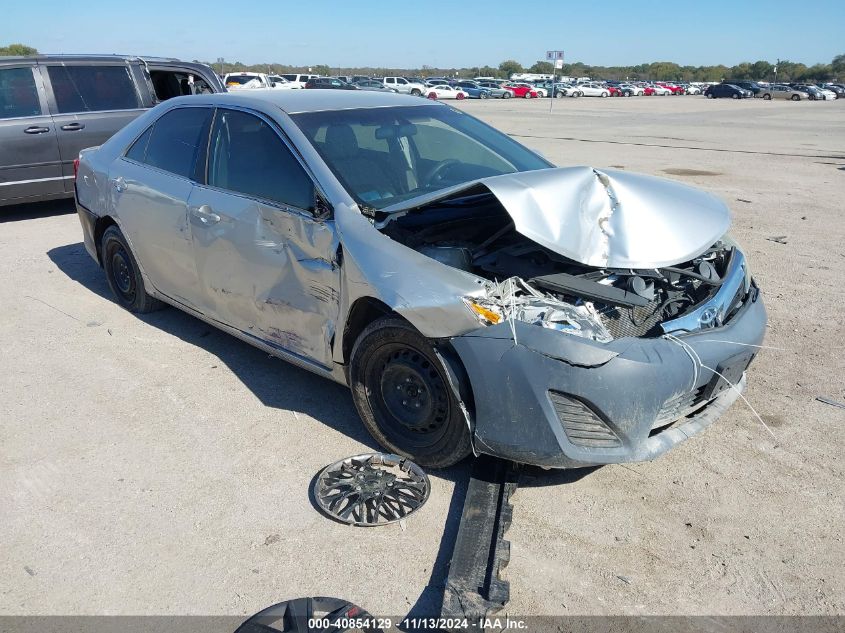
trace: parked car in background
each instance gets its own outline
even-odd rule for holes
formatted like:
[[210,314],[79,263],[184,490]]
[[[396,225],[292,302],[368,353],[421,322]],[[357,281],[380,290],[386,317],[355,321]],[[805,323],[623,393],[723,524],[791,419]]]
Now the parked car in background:
[[528,84],[536,93],[539,98],[546,98],[549,94],[549,90],[545,86],[534,83],[535,84]]
[[751,92],[754,97],[759,96],[762,90],[762,86],[756,82],[752,81],[742,80],[737,81],[731,80],[726,80],[721,83],[733,85],[740,87]]
[[501,86],[504,88],[511,91],[515,97],[526,98],[537,98],[537,93],[531,85],[524,83],[508,83]]
[[294,89],[295,87],[292,83],[288,81],[279,75],[268,75],[268,79],[271,83],[271,89]]
[[441,85],[450,85],[449,80],[442,78],[431,78],[426,80],[425,86],[427,87]]
[[82,148],[99,145],[132,120],[158,103],[179,96],[226,92],[220,79],[208,65],[172,59],[120,56],[45,55],[29,57],[0,57],[0,206],[69,197],[73,195],[74,162]]
[[462,80],[453,84],[453,87],[459,88],[468,94],[469,98],[487,99],[491,97],[491,89],[480,86],[477,82],[466,80]]
[[803,99],[809,99],[809,95],[805,92],[796,89],[786,85],[771,84],[761,89],[759,96],[766,100],[779,99],[783,99],[795,101],[799,101]]
[[360,79],[351,83],[353,85],[362,90],[388,92],[397,93],[398,91],[394,88],[390,88],[379,80],[373,79]]
[[691,95],[700,95],[702,91],[698,85],[693,84],[689,84],[685,86],[686,94]]
[[621,83],[616,87],[621,91],[622,95],[627,97],[638,96],[644,96],[644,88],[628,83]]
[[662,82],[658,84],[658,85],[668,90],[669,94],[676,95],[681,95],[685,94],[685,89],[682,87],[675,84],[670,83],[666,82]]
[[[366,429],[383,448],[430,468],[447,467],[476,452],[545,467],[568,468],[654,459],[714,423],[738,399],[766,330],[766,309],[744,253],[729,236],[730,210],[719,198],[681,183],[625,171],[582,166],[559,168],[505,134],[452,107],[395,93],[294,90],[212,95],[171,100],[138,119],[101,146],[83,151],[79,157],[76,201],[85,249],[100,267],[119,306],[141,314],[167,303],[268,353],[351,388],[352,399]],[[121,346],[139,344],[126,336]]]
[[562,82],[554,84],[554,94],[555,98],[572,97],[579,97],[583,94],[580,89],[580,87],[569,83]]
[[501,98],[505,99],[513,97],[513,92],[502,87],[501,83],[482,81],[477,81],[478,85],[483,88],[489,90],[491,98]]
[[789,85],[800,91],[808,94],[810,100],[832,100],[836,99],[836,94],[831,91],[823,89],[815,85],[799,83],[793,83]]
[[290,83],[292,88],[304,88],[306,83],[309,79],[317,77],[317,75],[311,74],[306,74],[292,73],[290,74],[281,74],[280,76],[285,79]]
[[586,82],[577,84],[582,96],[589,97],[610,97],[610,91],[607,86],[596,82]]
[[410,81],[404,77],[393,76],[391,77],[384,77],[382,81],[384,85],[395,90],[396,92],[404,94],[409,94],[413,96],[421,96],[425,91],[425,85]]
[[822,88],[829,90],[833,92],[837,95],[837,98],[845,98],[845,85],[842,84],[826,83],[822,85]]
[[429,86],[426,90],[425,96],[430,99],[453,99],[462,100],[468,98],[468,93],[462,89],[445,84],[438,84],[433,86]]
[[663,96],[670,95],[672,94],[671,90],[660,84],[652,83],[648,85],[652,90],[652,95]]
[[611,98],[612,97],[619,97],[623,96],[623,91],[618,86],[608,85],[607,88],[610,93]]
[[709,87],[704,93],[707,98],[727,98],[740,99],[754,96],[752,92],[731,84],[717,84]]
[[305,89],[326,89],[349,90],[357,90],[358,87],[343,81],[335,77],[313,77],[306,82]]
[[265,73],[249,72],[237,72],[224,75],[223,82],[227,89],[231,91],[235,90],[250,89],[289,89],[295,87],[288,83],[286,79],[280,77],[283,83],[278,83],[269,75]]

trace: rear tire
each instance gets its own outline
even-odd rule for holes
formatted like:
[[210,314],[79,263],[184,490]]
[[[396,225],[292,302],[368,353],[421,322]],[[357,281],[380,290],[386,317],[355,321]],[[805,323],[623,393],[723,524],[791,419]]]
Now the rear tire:
[[374,321],[361,333],[352,350],[349,368],[350,385],[356,408],[367,430],[380,445],[397,454],[407,457],[425,467],[440,468],[451,466],[468,456],[471,451],[470,434],[458,399],[450,386],[448,370],[430,342],[405,321],[397,318],[385,317]]
[[421,96],[422,92],[418,89],[412,89],[410,93],[413,96]]
[[771,94],[764,94],[763,97],[764,100],[771,100],[772,97]]
[[609,93],[605,91],[606,92],[602,92],[601,95],[602,98],[607,98],[609,95]]
[[433,100],[437,100],[437,94],[434,92],[432,92],[427,95],[427,98]]
[[146,293],[144,283],[138,265],[124,236],[117,226],[111,226],[104,232],[101,243],[101,258],[108,282],[118,304],[130,312],[142,314],[151,312],[162,308],[165,304]]
[[791,98],[792,101],[800,101],[801,99],[800,95],[796,94],[793,94]]
[[739,99],[740,97],[741,96],[735,93],[733,95],[732,93],[732,98],[735,99]]
[[508,99],[512,97],[513,96],[511,92],[506,90],[504,94],[502,96],[503,99]]

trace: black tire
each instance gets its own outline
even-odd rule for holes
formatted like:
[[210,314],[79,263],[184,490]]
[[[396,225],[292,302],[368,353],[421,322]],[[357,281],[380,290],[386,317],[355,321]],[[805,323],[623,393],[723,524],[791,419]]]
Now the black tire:
[[765,100],[771,100],[772,97],[771,94],[767,94],[769,93],[765,94],[764,93],[763,98]]
[[422,92],[418,89],[414,88],[416,89],[412,89],[410,93],[413,96],[421,96]]
[[801,99],[800,95],[796,94],[793,94],[791,98],[792,101],[800,101]]
[[138,265],[125,238],[117,226],[111,226],[104,232],[101,242],[101,259],[107,278],[108,283],[119,305],[131,312],[138,313],[148,313],[162,308],[165,304],[147,294]]
[[479,95],[480,99],[487,99],[488,97],[489,96],[487,92],[482,91]]
[[446,368],[429,341],[406,322],[398,318],[384,317],[370,324],[359,336],[352,350],[349,369],[349,379],[355,406],[367,430],[380,445],[425,467],[444,468],[459,462],[471,453],[470,434],[458,400],[450,386]]
[[735,93],[733,93],[732,96],[733,99],[739,99],[740,97],[740,95]]
[[507,90],[506,90],[504,94],[502,96],[503,99],[508,99],[512,97],[513,96],[511,92]]

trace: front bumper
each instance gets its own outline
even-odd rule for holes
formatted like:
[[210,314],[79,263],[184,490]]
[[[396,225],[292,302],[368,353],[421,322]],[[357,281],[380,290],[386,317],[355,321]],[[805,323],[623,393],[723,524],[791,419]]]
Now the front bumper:
[[[517,321],[513,324],[517,340],[508,321],[450,339],[467,372],[474,399],[474,445],[477,452],[532,465],[562,468],[651,460],[712,424],[740,395],[707,369],[697,368],[692,356],[679,344],[663,338],[623,338],[604,344]],[[765,336],[766,312],[758,292],[754,292],[727,325],[678,337],[696,352],[702,364],[723,373],[742,391],[745,384],[745,370]]]

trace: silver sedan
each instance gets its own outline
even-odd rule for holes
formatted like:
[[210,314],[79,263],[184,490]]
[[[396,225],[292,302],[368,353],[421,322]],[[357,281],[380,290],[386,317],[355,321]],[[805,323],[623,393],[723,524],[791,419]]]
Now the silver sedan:
[[741,249],[727,236],[729,209],[715,197],[675,182],[619,171],[579,167],[557,168],[531,150],[458,109],[408,96],[373,92],[301,90],[193,96],[168,100],[128,125],[100,147],[82,151],[77,166],[77,207],[88,252],[103,268],[117,302],[130,311],[145,313],[168,303],[263,350],[349,387],[364,425],[381,446],[431,467],[443,467],[478,452],[554,468],[652,459],[714,422],[738,396],[765,329],[765,310]]

